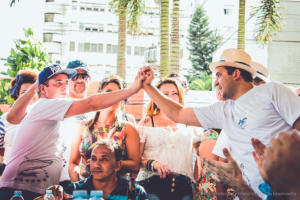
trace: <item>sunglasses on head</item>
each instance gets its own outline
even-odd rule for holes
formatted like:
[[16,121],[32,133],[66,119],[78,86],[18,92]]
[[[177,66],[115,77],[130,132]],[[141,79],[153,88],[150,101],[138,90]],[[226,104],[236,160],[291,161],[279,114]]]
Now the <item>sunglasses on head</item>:
[[73,80],[71,81],[76,81],[79,77],[80,76],[84,81],[85,79],[85,81],[89,79],[89,75],[87,74],[77,74],[71,78]]

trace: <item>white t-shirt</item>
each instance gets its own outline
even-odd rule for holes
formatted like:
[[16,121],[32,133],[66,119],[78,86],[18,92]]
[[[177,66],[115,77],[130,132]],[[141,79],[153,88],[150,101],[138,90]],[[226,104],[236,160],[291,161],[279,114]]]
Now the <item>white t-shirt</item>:
[[[4,123],[6,132],[4,138],[4,146],[5,150],[3,160],[3,161],[6,165],[8,163],[11,156],[11,153],[15,136],[17,132],[19,125],[20,124],[12,124],[7,121],[7,118],[8,112],[6,113],[4,113],[1,117],[2,122]],[[29,105],[27,108],[27,112],[29,112],[31,110],[32,106],[33,105]]]
[[12,151],[12,156],[4,171],[3,175],[0,181],[0,187],[6,187],[25,190],[37,193],[44,194],[47,187],[56,184],[58,184],[62,167],[62,145],[59,139],[59,133],[60,121],[64,120],[64,116],[73,102],[72,100],[62,99],[50,99],[40,98],[34,105],[31,110],[26,116],[21,123],[17,133]]
[[224,102],[219,102],[207,107],[194,108],[194,112],[202,126],[205,128],[219,128],[224,130],[227,135],[232,157],[237,161],[242,171],[244,179],[255,192],[262,197],[265,197],[258,189],[258,187],[263,181],[260,175],[256,164],[252,156],[253,148],[251,144],[251,138],[257,138],[268,146],[272,138],[276,137],[281,131],[292,131],[294,122],[300,117],[300,98],[290,90],[281,84],[271,82],[253,88],[236,100],[228,100]]
[[218,138],[217,139],[216,143],[212,152],[214,154],[220,157],[225,159],[226,158],[224,154],[223,153],[223,149],[226,148],[230,151],[231,151],[231,147],[229,141],[228,143],[228,138],[225,132],[222,130]]
[[65,181],[70,181],[70,178],[68,170],[69,164],[69,158],[70,160],[72,142],[78,130],[78,128],[81,122],[82,119],[83,121],[82,115],[80,115],[80,119],[78,116],[67,118],[63,121],[61,126],[60,129],[60,133],[61,139],[63,143],[63,166],[61,175],[60,180],[60,182]]

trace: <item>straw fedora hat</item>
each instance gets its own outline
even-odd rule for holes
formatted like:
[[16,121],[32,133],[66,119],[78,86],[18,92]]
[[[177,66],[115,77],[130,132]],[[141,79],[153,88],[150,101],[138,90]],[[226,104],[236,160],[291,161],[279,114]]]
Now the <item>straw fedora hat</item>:
[[223,66],[227,66],[243,69],[246,71],[247,71],[253,76],[255,75],[255,71],[251,66],[251,59],[250,55],[243,51],[243,50],[231,48],[229,49],[224,50],[219,61],[211,63],[209,67],[212,72],[214,72],[217,67]]
[[266,67],[263,65],[259,63],[253,61],[252,60],[251,65],[254,69],[256,72],[255,78],[256,77],[257,77],[265,81],[269,80],[268,79],[269,73]]

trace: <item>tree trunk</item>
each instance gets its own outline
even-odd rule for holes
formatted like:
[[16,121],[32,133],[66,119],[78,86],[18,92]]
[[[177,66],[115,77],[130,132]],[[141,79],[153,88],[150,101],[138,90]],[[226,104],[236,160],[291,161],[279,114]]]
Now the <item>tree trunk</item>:
[[164,77],[168,75],[169,59],[169,0],[161,0],[161,13],[160,20],[161,18],[160,25],[160,33],[161,31],[160,38],[160,77]]
[[170,67],[169,71],[172,73],[179,73],[180,69],[180,46],[179,27],[179,17],[180,13],[179,12],[179,8],[180,0],[173,0],[172,20],[172,22],[171,39],[170,50],[171,48],[170,63]]
[[246,2],[245,1],[247,0],[239,0],[239,14],[238,31],[238,49],[246,50],[245,49],[245,6]]
[[117,74],[125,80],[126,78],[126,6],[121,4],[119,7],[119,22],[118,39],[118,43],[117,62]]

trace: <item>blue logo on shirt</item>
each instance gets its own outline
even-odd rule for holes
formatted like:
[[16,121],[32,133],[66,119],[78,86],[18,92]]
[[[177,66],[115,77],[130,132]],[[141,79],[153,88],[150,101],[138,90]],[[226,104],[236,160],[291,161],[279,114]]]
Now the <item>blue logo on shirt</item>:
[[242,129],[244,129],[247,125],[247,121],[246,123],[247,117],[243,117],[245,118],[240,119],[238,123],[238,126]]

